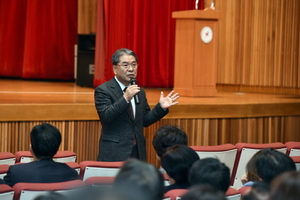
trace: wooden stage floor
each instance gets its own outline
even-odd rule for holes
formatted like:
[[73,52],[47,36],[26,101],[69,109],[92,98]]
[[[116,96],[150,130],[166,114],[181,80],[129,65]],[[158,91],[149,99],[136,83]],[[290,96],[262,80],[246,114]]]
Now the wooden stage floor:
[[[198,98],[180,97],[179,104],[170,108],[170,112],[163,119],[144,129],[147,153],[149,162],[158,166],[156,155],[151,143],[155,131],[161,126],[165,124],[178,125],[186,131],[189,139],[189,145],[195,146],[200,145],[216,145],[229,143],[234,144],[239,142],[254,143],[265,143],[295,141],[300,141],[300,97],[292,95],[282,95],[239,93],[219,91],[215,97],[204,97]],[[28,150],[30,138],[28,134],[34,125],[43,122],[54,124],[62,133],[63,139],[60,149],[76,152],[78,157],[77,162],[88,160],[96,160],[97,157],[101,127],[94,103],[94,89],[77,86],[70,82],[55,82],[0,79],[0,152],[14,152]],[[168,94],[170,89],[161,89],[145,88],[149,104],[153,107],[158,101],[161,90]]]
[[[0,121],[23,121],[34,120],[38,121],[45,120],[99,120],[94,104],[94,88],[81,87],[72,82],[57,82],[37,81],[6,79],[0,79]],[[257,94],[251,93],[236,93],[232,92],[218,91],[216,97],[180,97],[178,105],[172,107],[169,114],[165,118],[173,119],[178,118],[235,118],[252,117],[275,116],[291,116],[300,115],[300,96],[290,95]],[[145,88],[149,104],[152,108],[158,102],[160,91],[164,91],[166,95],[171,90],[167,88],[158,89],[150,88]]]

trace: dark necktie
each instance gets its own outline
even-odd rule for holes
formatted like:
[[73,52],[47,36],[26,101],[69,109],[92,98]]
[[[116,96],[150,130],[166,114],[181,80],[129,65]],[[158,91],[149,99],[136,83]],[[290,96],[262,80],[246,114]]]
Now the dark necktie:
[[[134,119],[133,110],[131,101],[129,101],[130,104],[129,111],[132,119]],[[126,91],[127,87],[126,86],[123,90],[125,94]]]

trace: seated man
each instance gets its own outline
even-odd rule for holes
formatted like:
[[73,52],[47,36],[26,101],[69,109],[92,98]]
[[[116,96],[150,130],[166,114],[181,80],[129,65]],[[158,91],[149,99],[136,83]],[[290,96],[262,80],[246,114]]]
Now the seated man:
[[59,130],[55,127],[47,123],[43,123],[34,127],[31,132],[30,135],[31,142],[30,151],[34,158],[33,162],[23,164],[19,164],[10,166],[6,176],[4,178],[5,183],[11,186],[19,182],[38,183],[48,183],[69,181],[79,179],[78,173],[73,169],[64,163],[60,163],[53,161],[53,157],[57,152],[61,142],[61,134]]
[[154,137],[152,141],[152,144],[156,152],[157,157],[159,161],[164,153],[166,153],[168,147],[170,147],[176,145],[188,145],[188,140],[187,136],[185,132],[179,128],[171,125],[163,125],[156,131]]
[[116,176],[113,185],[113,190],[117,192],[121,195],[130,199],[156,200],[163,200],[164,188],[163,176],[156,167],[148,163],[132,158],[126,161]]
[[206,184],[211,186],[218,190],[222,191],[225,194],[228,189],[230,185],[230,170],[225,164],[220,162],[218,159],[214,158],[205,158],[195,162],[192,167],[189,174],[189,181],[192,187],[193,186],[198,185],[202,185]]

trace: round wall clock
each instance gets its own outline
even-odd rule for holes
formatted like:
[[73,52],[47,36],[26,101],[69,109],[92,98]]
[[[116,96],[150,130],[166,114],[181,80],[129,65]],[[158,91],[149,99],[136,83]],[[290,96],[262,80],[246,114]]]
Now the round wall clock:
[[212,29],[208,26],[204,26],[201,30],[200,35],[201,40],[205,43],[210,43],[213,37],[213,33]]

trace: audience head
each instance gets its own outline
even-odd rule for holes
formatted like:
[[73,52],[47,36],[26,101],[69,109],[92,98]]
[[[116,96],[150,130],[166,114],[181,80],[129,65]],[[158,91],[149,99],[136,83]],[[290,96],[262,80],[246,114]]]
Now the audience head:
[[300,196],[300,171],[290,171],[282,174],[275,178],[271,183],[270,200],[299,200]]
[[273,179],[279,175],[285,172],[289,171],[296,170],[296,167],[294,162],[290,157],[285,154],[278,151],[272,148],[265,148],[267,149],[263,149],[256,153],[258,155],[254,155],[256,156],[255,168],[256,166],[258,176],[264,181],[269,184],[270,184]]
[[194,186],[186,193],[182,196],[181,200],[226,200],[225,194],[221,191],[209,185],[197,185],[195,186]]
[[198,154],[192,149],[189,147],[185,145],[175,145],[168,148],[166,153],[161,157],[161,165],[168,175],[171,178],[177,183],[184,182],[188,182],[188,176],[190,169],[192,166],[199,158]]
[[41,123],[43,124],[37,125],[32,129],[30,134],[31,142],[31,151],[32,155],[38,159],[45,158],[52,158],[57,152],[59,148],[61,141],[61,134],[59,130],[57,128],[50,124],[46,123]]
[[173,146],[179,144],[184,145],[188,145],[188,139],[186,134],[183,130],[178,127],[170,125],[163,125],[156,131],[153,139],[152,142],[154,148],[158,157],[159,160],[164,153],[165,153],[168,148],[168,147]]
[[164,190],[164,180],[162,175],[156,167],[148,163],[132,158],[127,160],[121,168],[116,177],[113,183],[113,188],[117,190],[122,194],[127,195],[132,192],[133,189],[140,193],[144,193],[141,198],[149,197],[149,200],[160,200],[163,198]]
[[192,186],[200,184],[207,184],[212,186],[218,190],[220,190],[225,193],[228,189],[230,185],[230,170],[225,164],[220,162],[218,159],[214,158],[205,158],[195,162],[192,167],[189,174],[189,181]]
[[138,61],[138,59],[135,53],[135,52],[132,51],[132,50],[124,48],[120,49],[118,49],[113,55],[111,59],[112,63],[112,65],[117,65],[120,61],[120,57],[124,55],[130,55],[134,57],[136,62]]
[[242,200],[267,200],[269,199],[269,195],[270,189],[269,184],[266,183],[262,181],[255,181],[251,187],[250,188],[248,192],[242,196]]

